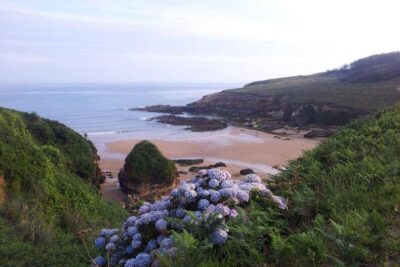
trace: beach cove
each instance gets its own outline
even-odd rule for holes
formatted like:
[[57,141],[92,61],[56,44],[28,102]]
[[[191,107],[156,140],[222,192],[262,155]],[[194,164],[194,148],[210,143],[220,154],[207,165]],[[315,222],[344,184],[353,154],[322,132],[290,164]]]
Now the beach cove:
[[[155,144],[166,157],[170,159],[187,159],[200,158],[204,159],[204,163],[194,166],[204,166],[218,162],[224,162],[227,166],[225,169],[232,173],[233,177],[240,178],[240,170],[247,168],[251,168],[262,177],[267,177],[278,172],[278,169],[284,166],[291,160],[298,158],[305,150],[310,150],[319,144],[321,140],[303,138],[301,132],[287,136],[278,135],[242,128],[230,126],[226,129],[213,132],[208,132],[195,135],[188,135],[184,138],[174,139],[173,138],[165,139],[149,138],[147,140]],[[108,199],[119,201],[123,200],[124,195],[119,187],[117,176],[119,169],[123,167],[125,157],[134,146],[143,139],[131,138],[122,140],[115,140],[109,139],[102,144],[97,141],[94,142],[98,148],[101,159],[99,164],[103,170],[110,170],[115,178],[107,180],[101,187],[103,196]],[[177,170],[188,174],[180,175],[180,179],[185,179],[195,175],[187,170],[192,166],[181,166],[177,164]]]

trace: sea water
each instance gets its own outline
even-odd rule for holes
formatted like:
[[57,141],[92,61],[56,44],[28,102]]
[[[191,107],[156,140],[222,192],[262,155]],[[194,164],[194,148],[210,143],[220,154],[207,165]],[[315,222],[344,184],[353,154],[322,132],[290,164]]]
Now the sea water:
[[153,117],[161,114],[128,110],[132,108],[158,104],[183,105],[195,101],[206,95],[230,88],[238,87],[238,84],[214,84],[210,83],[194,84],[175,84],[169,83],[165,84],[153,83],[137,83],[133,84],[50,84],[12,85],[0,85],[0,106],[27,112],[35,112],[43,117],[59,121],[82,134],[86,134],[92,139],[102,138],[115,140],[130,138],[144,139],[148,138],[167,139],[190,135],[190,132],[183,130],[184,127],[168,125],[149,120]]

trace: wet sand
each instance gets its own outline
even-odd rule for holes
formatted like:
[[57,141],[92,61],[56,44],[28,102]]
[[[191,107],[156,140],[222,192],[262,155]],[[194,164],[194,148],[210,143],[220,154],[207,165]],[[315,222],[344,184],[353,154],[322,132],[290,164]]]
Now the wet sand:
[[[165,156],[171,159],[198,158],[206,159],[203,165],[213,164],[220,161],[226,163],[227,169],[234,176],[238,177],[240,169],[251,168],[264,177],[277,172],[277,167],[282,167],[290,161],[299,157],[306,150],[310,150],[320,143],[320,140],[303,138],[300,133],[297,135],[293,134],[288,137],[284,137],[252,130],[235,127],[230,127],[228,131],[224,131],[219,134],[207,135],[206,133],[203,138],[186,138],[178,140],[160,140],[152,139],[148,140],[156,145]],[[102,159],[100,163],[101,168],[112,171],[115,179],[107,179],[106,183],[102,185],[102,192],[105,198],[120,200],[123,195],[118,188],[118,180],[116,177],[119,169],[123,167],[124,160],[123,159],[136,144],[142,140],[136,139],[107,142],[105,155],[101,155]],[[177,165],[179,171],[188,171],[190,166],[181,167]],[[184,175],[180,178],[182,179],[193,176],[192,172]],[[112,157],[107,155],[112,155],[120,155],[120,157]]]

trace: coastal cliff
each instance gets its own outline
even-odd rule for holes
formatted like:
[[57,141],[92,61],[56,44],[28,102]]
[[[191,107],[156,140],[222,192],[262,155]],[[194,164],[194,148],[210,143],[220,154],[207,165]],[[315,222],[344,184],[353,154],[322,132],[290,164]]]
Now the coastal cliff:
[[269,131],[286,126],[313,128],[312,127],[328,128],[343,125],[356,118],[376,111],[386,106],[390,106],[400,100],[400,51],[391,53],[376,55],[355,61],[338,69],[306,76],[297,76],[259,81],[250,83],[241,88],[226,90],[205,96],[197,101],[180,107],[159,105],[139,109],[144,111],[178,114],[185,112],[193,114],[214,115],[221,117],[231,123],[261,130]]

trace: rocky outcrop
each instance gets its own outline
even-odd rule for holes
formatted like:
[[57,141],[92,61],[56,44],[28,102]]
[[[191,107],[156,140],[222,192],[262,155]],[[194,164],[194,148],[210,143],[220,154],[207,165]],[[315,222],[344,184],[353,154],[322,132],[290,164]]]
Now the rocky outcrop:
[[195,132],[212,131],[224,129],[228,126],[227,123],[217,119],[210,119],[203,117],[184,117],[172,115],[161,115],[163,116],[158,116],[152,119],[157,121],[161,123],[167,123],[165,124],[184,126],[190,126],[185,129]]
[[152,105],[154,106],[150,106],[138,108],[129,109],[133,111],[143,111],[152,112],[165,113],[174,114],[176,115],[183,114],[186,108],[182,106],[161,105],[160,105]]
[[189,166],[198,164],[202,164],[204,161],[204,159],[177,159],[175,160],[174,161],[174,162],[182,166]]
[[225,163],[221,162],[217,162],[217,163],[211,165],[205,166],[198,166],[200,167],[194,166],[190,168],[189,169],[190,172],[194,172],[195,173],[199,171],[200,170],[206,169],[206,170],[210,169],[223,167],[227,167]]
[[251,168],[248,168],[240,170],[240,174],[242,175],[255,174],[254,170],[250,169]]

